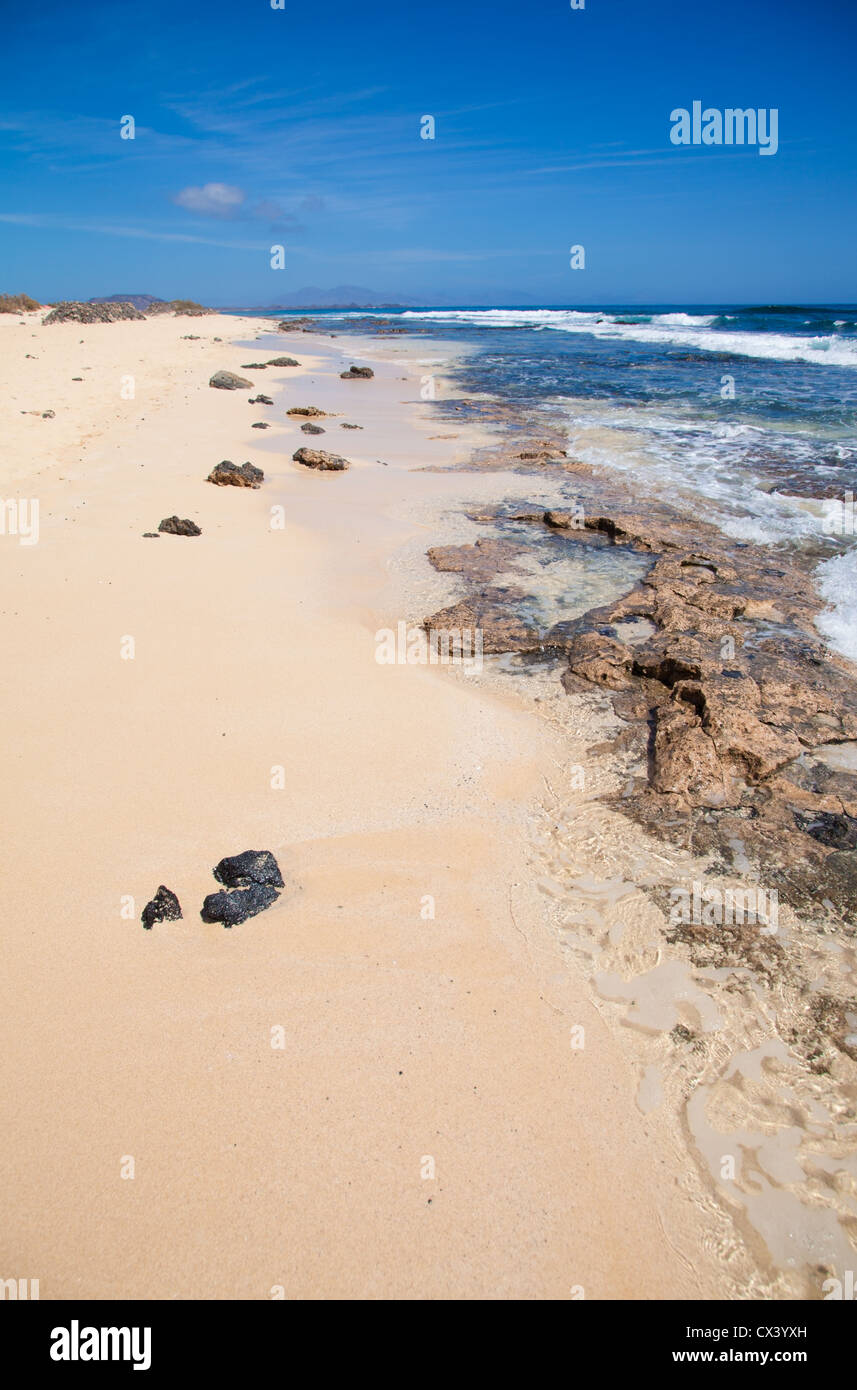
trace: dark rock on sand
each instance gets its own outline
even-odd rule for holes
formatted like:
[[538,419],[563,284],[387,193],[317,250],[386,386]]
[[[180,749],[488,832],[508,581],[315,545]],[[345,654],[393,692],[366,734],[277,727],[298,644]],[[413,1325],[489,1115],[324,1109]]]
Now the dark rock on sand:
[[198,536],[202,534],[201,529],[192,521],[188,519],[181,519],[175,515],[161,521],[158,528],[159,531],[180,536]]
[[155,896],[144,908],[141,916],[141,920],[145,929],[150,930],[155,922],[178,920],[182,918],[182,910],[177,896],[165,886],[161,884]]
[[[254,398],[250,398],[248,403],[253,404],[274,405],[273,399],[261,394],[260,394]],[[251,383],[245,383],[248,385]]]
[[254,422],[251,426],[251,428],[258,429],[267,429],[271,426],[266,422]]
[[55,412],[50,409],[42,412],[42,418],[47,419],[51,419],[55,418]]
[[227,890],[209,895],[205,899],[201,913],[202,920],[209,923],[220,922],[228,928],[239,924],[269,907],[276,901],[284,884],[275,856],[269,851],[246,851],[238,855],[223,858],[213,869],[214,878]]
[[43,325],[49,325],[66,322],[77,322],[86,324],[107,323],[123,320],[142,320],[146,316],[128,302],[91,303],[71,302],[62,302],[54,307],[42,321]]
[[231,390],[252,388],[252,382],[230,371],[221,370],[214,373],[209,382],[209,386],[218,389]]
[[318,426],[306,421],[300,428],[302,432],[309,434],[316,435],[322,434],[326,432],[323,427]]
[[271,906],[277,899],[279,895],[274,887],[259,885],[254,885],[227,892],[216,892],[205,897],[200,916],[205,923],[222,923],[226,929],[240,924]]
[[306,407],[294,407],[287,410],[287,416],[312,417],[325,417],[328,413],[312,405]]
[[248,364],[242,364],[242,370],[267,370],[267,363],[250,363]]
[[374,377],[374,373],[373,369],[366,367],[358,367],[352,365],[349,370],[340,374],[341,379],[351,380],[360,379],[369,379]]
[[230,461],[225,460],[216,465],[206,480],[218,486],[230,486],[258,488],[264,480],[264,472],[247,461],[239,467]]
[[356,424],[350,423],[342,423],[341,428],[348,430],[361,430],[364,428]]
[[323,451],[302,447],[293,454],[293,460],[308,467],[324,471],[343,471],[350,466],[348,462],[340,456]]
[[154,533],[142,533],[144,538],[159,538],[159,534],[156,532]]
[[293,357],[283,356],[268,360],[267,366],[284,367],[296,367],[301,364]]
[[282,888],[284,883],[276,858],[270,851],[248,851],[221,859],[212,871],[216,880],[227,888],[245,887],[252,884],[265,885]]

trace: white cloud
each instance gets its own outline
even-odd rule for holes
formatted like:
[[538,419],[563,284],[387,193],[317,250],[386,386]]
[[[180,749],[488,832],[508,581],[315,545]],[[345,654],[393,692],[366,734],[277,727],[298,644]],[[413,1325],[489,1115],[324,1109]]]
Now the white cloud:
[[236,186],[220,183],[209,183],[202,186],[189,186],[179,191],[172,199],[176,204],[191,212],[207,216],[227,218],[233,215],[239,210],[245,199],[245,192]]

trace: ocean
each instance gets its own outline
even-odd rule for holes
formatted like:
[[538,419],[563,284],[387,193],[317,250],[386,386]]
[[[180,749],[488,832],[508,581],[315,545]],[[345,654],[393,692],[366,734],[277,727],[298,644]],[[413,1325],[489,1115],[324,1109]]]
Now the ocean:
[[831,608],[818,621],[828,644],[857,662],[857,552],[853,500],[857,490],[857,308],[853,306],[661,306],[604,308],[431,308],[314,313],[337,333],[362,332],[372,323],[462,344],[462,355],[455,365],[456,383],[477,413],[487,400],[500,399],[525,412],[558,411],[569,437],[568,452],[578,459],[627,476],[628,510],[634,510],[638,496],[654,493],[716,525],[732,538],[775,547],[787,544],[807,548],[815,560],[818,586]]

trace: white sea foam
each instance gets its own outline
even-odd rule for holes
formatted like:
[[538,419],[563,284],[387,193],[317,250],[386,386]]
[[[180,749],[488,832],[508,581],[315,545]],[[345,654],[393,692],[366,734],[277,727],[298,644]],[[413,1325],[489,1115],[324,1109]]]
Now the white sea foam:
[[770,490],[762,467],[753,456],[771,455],[800,464],[818,440],[812,432],[785,433],[766,424],[704,418],[655,406],[632,406],[616,411],[615,406],[586,399],[566,400],[570,453],[595,467],[629,475],[629,489],[637,482],[668,497],[684,497],[701,514],[734,538],[767,546],[822,534],[825,503]]
[[706,352],[724,352],[748,357],[857,368],[857,341],[837,334],[802,337],[785,333],[741,332],[711,329],[714,317],[679,313],[655,315],[643,321],[628,322],[631,315],[615,315],[593,311],[489,309],[473,310],[404,311],[401,318],[467,324],[483,328],[529,328],[590,335],[600,339],[631,341],[666,346],[678,346]]
[[675,312],[662,314],[652,315],[650,322],[657,325],[685,327],[702,327],[707,326],[716,321],[717,315],[692,315],[682,312]]
[[821,563],[816,570],[816,579],[819,591],[831,608],[816,619],[816,625],[831,646],[851,660],[857,663],[857,548],[853,548],[842,554]]

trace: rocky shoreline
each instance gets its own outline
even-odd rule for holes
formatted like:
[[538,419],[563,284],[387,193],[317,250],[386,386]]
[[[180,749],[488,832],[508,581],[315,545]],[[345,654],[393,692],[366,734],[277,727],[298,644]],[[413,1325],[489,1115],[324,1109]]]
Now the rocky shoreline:
[[[426,552],[434,569],[458,575],[465,595],[423,620],[427,632],[480,629],[485,653],[517,655],[522,671],[535,661],[570,695],[607,698],[618,723],[611,747],[628,771],[622,788],[603,793],[602,804],[639,824],[653,840],[693,851],[710,884],[719,873],[762,886],[820,932],[832,932],[843,947],[853,951],[857,882],[857,757],[857,673],[849,662],[825,646],[813,623],[823,605],[812,585],[812,554],[733,541],[712,524],[685,516],[652,495],[633,513],[624,509],[616,480],[566,457],[561,435],[522,442],[513,436],[474,461],[477,468],[514,469],[524,475],[552,470],[574,475],[577,497],[572,508],[506,505],[470,512],[470,520],[491,533],[469,545],[432,547]],[[747,967],[761,980],[792,972],[806,1001],[806,1020],[793,1034],[810,1067],[826,1071],[837,1056],[857,1062],[857,1039],[847,1017],[857,1006],[843,986],[813,991],[811,979],[790,963],[789,947],[754,923],[731,923],[712,934],[711,923],[670,923],[666,940],[683,942],[690,961],[710,968]],[[640,580],[614,601],[543,628],[532,618],[539,580],[527,555],[549,536],[562,542],[570,559],[606,547],[634,555],[648,567]],[[646,886],[652,901],[669,914],[668,884]]]
[[[624,804],[648,826],[657,827],[664,811],[734,830],[736,816],[767,858],[782,840],[778,873],[803,906],[821,905],[826,897],[844,913],[857,905],[857,774],[823,763],[828,745],[857,744],[857,671],[821,641],[813,621],[823,604],[813,591],[807,557],[736,542],[705,522],[689,519],[651,498],[646,514],[590,510],[596,494],[602,506],[612,484],[588,470],[578,478],[579,497],[574,510],[520,507],[479,511],[471,519],[500,533],[470,546],[429,548],[428,558],[436,569],[459,573],[468,585],[467,597],[425,619],[426,630],[481,626],[486,652],[552,655],[565,666],[560,677],[567,691],[594,686],[610,692],[616,713],[646,741],[648,780]],[[607,543],[651,558],[651,566],[638,585],[614,602],[540,631],[522,612],[525,589],[490,582],[512,571],[525,546],[501,536],[506,522],[561,533],[571,549]],[[515,456],[570,468],[558,449],[536,444]],[[830,892],[819,895],[818,869],[827,861]],[[820,749],[817,768],[811,773],[801,760]],[[509,467],[508,451],[499,450],[495,466]]]

